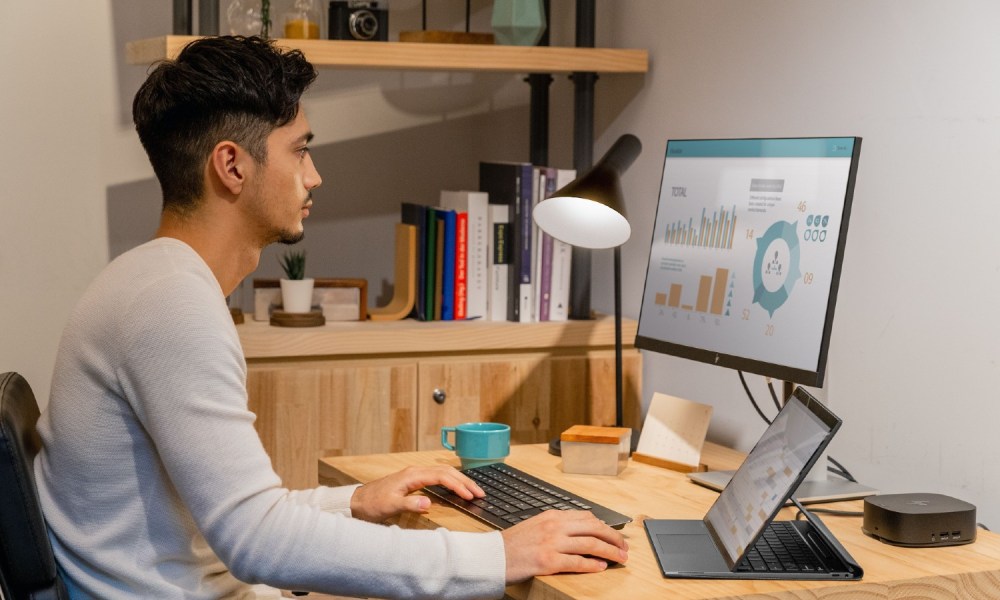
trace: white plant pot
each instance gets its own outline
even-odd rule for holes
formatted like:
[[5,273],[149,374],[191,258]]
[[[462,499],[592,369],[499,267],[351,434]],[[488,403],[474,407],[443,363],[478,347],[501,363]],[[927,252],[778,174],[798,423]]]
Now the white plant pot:
[[314,282],[313,278],[298,280],[280,279],[280,285],[281,289],[283,310],[288,313],[307,313],[311,311]]

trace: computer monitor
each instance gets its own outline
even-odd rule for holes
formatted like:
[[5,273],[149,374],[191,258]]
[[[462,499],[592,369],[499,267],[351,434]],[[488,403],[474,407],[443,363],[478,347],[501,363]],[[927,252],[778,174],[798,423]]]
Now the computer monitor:
[[635,347],[817,387],[823,383],[861,143],[858,137],[672,140],[667,145]]

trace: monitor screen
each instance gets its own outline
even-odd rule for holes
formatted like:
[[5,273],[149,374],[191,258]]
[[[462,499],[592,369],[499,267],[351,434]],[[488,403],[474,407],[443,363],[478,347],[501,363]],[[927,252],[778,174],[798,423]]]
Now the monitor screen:
[[858,137],[823,138],[670,140],[667,145],[636,340],[636,347],[813,386],[822,386],[861,143]]

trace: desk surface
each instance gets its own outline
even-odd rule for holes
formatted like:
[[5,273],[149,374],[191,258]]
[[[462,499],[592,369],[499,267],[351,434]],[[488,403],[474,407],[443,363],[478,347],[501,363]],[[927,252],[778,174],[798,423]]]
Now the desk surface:
[[[837,582],[668,580],[662,577],[642,525],[644,518],[702,518],[717,494],[688,481],[683,474],[632,461],[618,477],[565,474],[560,469],[561,459],[548,454],[544,445],[512,446],[508,463],[634,518],[622,531],[630,546],[629,563],[598,574],[542,576],[520,585],[508,587],[507,593],[511,598],[538,600],[601,598],[744,599],[798,599],[831,598],[857,600],[873,598],[919,598],[923,599],[1000,598],[1000,535],[980,530],[976,543],[948,548],[910,549],[886,545],[861,533],[861,518],[819,515],[866,572],[861,582]],[[320,482],[331,485],[370,481],[410,465],[459,464],[453,453],[444,450],[362,456],[331,457],[320,461]],[[464,531],[486,531],[490,528],[435,500],[427,515],[405,515],[398,523],[405,528],[445,528]],[[708,444],[701,460],[712,469],[733,469],[743,459],[741,453]],[[861,510],[861,500],[827,505],[831,508]],[[794,512],[787,508],[778,518],[794,518]]]

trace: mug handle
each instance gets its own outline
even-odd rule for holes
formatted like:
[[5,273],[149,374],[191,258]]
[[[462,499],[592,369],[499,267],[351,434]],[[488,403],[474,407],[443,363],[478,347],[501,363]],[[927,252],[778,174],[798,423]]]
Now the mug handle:
[[448,433],[456,431],[455,427],[446,426],[441,428],[441,442],[443,446],[449,450],[454,451],[457,449],[448,442]]

